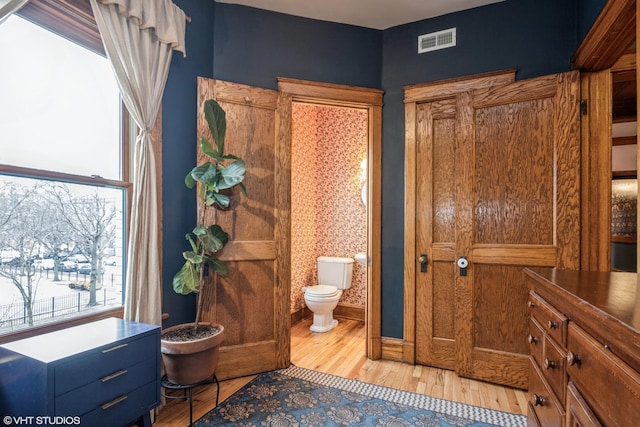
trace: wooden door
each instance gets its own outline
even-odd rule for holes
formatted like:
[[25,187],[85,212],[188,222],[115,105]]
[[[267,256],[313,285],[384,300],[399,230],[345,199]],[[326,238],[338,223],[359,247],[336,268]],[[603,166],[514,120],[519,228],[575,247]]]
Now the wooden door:
[[[216,291],[206,295],[203,320],[221,323],[226,331],[216,375],[220,379],[242,376],[288,366],[290,362],[290,271],[288,261],[290,257],[290,147],[283,146],[288,139],[278,137],[279,133],[290,131],[284,117],[290,117],[286,110],[290,104],[288,97],[275,91],[215,80],[198,78],[198,105],[211,98],[216,99],[226,112],[227,124],[224,152],[241,157],[246,162],[247,172],[244,183],[249,196],[243,196],[237,208],[231,211],[217,211],[206,221],[217,222],[230,234],[230,241],[220,255],[229,265],[228,277],[218,280]],[[199,110],[198,135],[208,133],[205,120]],[[198,156],[201,161],[202,154],[199,150]]]
[[[455,206],[457,159],[456,137],[457,119],[457,94],[475,89],[511,83],[515,81],[515,70],[498,72],[408,87],[405,91],[407,139],[406,144],[406,161],[405,260],[405,321],[404,360],[409,363],[417,363],[449,369],[455,369],[455,283],[456,229]],[[411,353],[413,338],[415,330],[415,353]],[[419,261],[421,256],[425,257],[424,264]]]
[[455,209],[455,185],[456,163],[455,143],[456,127],[456,97],[450,97],[446,99],[417,104],[416,109],[416,137],[418,141],[416,149],[416,192],[419,196],[416,200],[416,214],[415,218],[418,265],[416,276],[416,334],[417,338],[416,355],[416,363],[448,369],[455,370],[455,332],[454,327],[455,299],[455,242],[456,238]]
[[[554,266],[577,269],[580,265],[580,205],[579,73],[567,73],[517,82],[508,74],[477,77],[408,88],[405,92],[407,138],[406,144],[405,277],[405,317],[404,360],[455,370],[461,375],[523,388],[528,384],[527,310],[526,305],[528,291],[520,277],[525,266]],[[468,258],[467,276],[462,276],[454,261],[463,256]],[[419,260],[422,253],[427,257],[426,271],[422,272]]]
[[541,266],[580,269],[580,171],[579,72],[570,72],[522,81],[504,86],[460,94],[458,98],[457,154],[456,209],[456,257],[465,256],[470,260],[466,276],[456,275],[456,336],[459,345],[456,354],[456,370],[460,375],[522,388],[528,385],[527,311],[525,307],[529,290],[522,279],[522,268],[529,266]]

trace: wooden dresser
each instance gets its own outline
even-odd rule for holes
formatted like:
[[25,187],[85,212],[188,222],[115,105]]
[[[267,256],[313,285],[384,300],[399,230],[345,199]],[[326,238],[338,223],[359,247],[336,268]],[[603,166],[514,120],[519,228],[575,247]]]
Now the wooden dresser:
[[528,422],[529,426],[618,426],[631,427],[640,426],[640,294],[637,275],[633,273],[573,271],[544,268],[529,268],[524,270],[531,292],[529,301],[530,319],[530,332],[527,338],[530,346],[530,368]]
[[113,318],[94,322],[0,345],[0,416],[13,418],[12,424],[35,425],[78,425],[114,427],[130,425],[135,422],[142,425],[150,425],[149,411],[160,404],[160,327]]

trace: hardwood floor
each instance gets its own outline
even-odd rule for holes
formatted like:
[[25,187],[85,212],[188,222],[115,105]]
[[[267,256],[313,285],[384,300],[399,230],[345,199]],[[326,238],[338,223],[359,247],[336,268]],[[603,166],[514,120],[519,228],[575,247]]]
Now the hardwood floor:
[[[435,397],[512,413],[525,414],[527,409],[526,391],[501,386],[458,377],[454,372],[419,365],[415,366],[393,361],[376,361],[368,360],[365,355],[365,328],[362,322],[342,319],[335,329],[327,333],[314,333],[308,330],[312,319],[305,319],[292,327],[292,363],[297,366],[331,374],[408,391],[420,393]],[[181,399],[170,399],[160,411],[154,426],[158,427],[175,426],[185,426],[189,424],[189,404]],[[212,409],[215,403],[216,386],[209,386],[194,391],[193,402],[193,419],[196,420]],[[223,381],[220,385],[220,401],[226,399],[256,376],[251,376]]]

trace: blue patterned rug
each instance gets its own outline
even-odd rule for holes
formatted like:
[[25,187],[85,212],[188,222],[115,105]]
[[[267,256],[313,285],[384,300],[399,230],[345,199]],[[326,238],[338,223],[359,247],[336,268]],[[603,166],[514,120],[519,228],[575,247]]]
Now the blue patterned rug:
[[526,427],[526,416],[492,410],[435,398],[420,394],[403,391],[330,375],[292,366],[285,369],[261,374],[225,401],[194,423],[195,427],[222,426],[246,427],[253,426],[319,426],[384,426],[388,427],[415,426],[463,426],[476,427],[487,426]]

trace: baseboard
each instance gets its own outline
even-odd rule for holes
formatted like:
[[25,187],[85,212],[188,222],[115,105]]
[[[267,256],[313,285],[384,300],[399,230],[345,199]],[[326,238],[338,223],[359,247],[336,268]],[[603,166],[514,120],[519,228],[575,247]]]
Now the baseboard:
[[400,362],[405,362],[403,356],[403,340],[401,339],[385,337],[381,337],[381,359],[388,360]]
[[[339,318],[350,319],[365,322],[365,308],[363,307],[351,304],[346,304],[339,303],[337,307],[333,310],[334,317]],[[313,313],[306,307],[296,310],[291,313],[291,324],[293,325],[305,319],[312,317]]]
[[294,325],[303,320],[312,316],[312,314],[310,310],[305,306],[305,307],[299,309],[292,312],[291,315],[291,325]]
[[362,306],[350,304],[343,303],[339,303],[337,307],[334,310],[334,317],[339,318],[343,318],[355,320],[360,321],[365,321],[365,308]]

